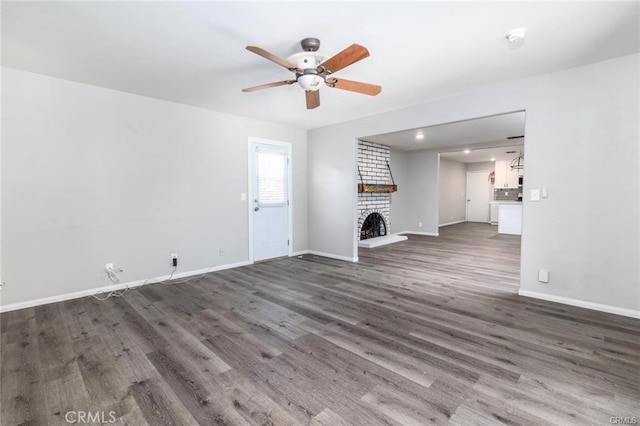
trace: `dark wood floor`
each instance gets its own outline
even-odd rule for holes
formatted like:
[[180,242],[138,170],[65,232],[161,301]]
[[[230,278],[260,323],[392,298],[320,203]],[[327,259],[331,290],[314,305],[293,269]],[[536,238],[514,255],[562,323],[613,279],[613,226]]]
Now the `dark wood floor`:
[[640,416],[640,321],[516,296],[519,268],[519,237],[496,235],[494,226],[464,223],[442,229],[440,238],[412,236],[405,242],[360,252],[360,263],[352,264],[309,255],[213,273],[185,284],[150,285],[104,302],[88,298],[6,313],[1,316],[2,425],[33,424],[65,424],[66,412],[101,412],[108,423],[110,410],[120,424],[180,425],[305,424],[319,425],[502,424],[610,424],[611,416]]

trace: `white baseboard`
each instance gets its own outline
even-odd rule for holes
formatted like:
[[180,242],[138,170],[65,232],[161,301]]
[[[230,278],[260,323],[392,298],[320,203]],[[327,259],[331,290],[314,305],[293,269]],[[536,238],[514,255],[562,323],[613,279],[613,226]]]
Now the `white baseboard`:
[[307,254],[309,254],[309,250],[301,250],[303,251],[292,252],[290,256],[288,257],[294,257],[301,256]]
[[575,299],[535,292],[523,290],[519,290],[518,295],[528,297],[579,307],[615,314],[628,317],[636,318],[640,319],[640,311],[623,308]]
[[466,222],[466,220],[457,220],[459,221],[447,222],[449,223],[440,224],[439,227],[443,227],[452,225]]
[[439,232],[434,233],[428,232],[409,231],[405,231],[403,232],[398,232],[393,234],[397,235],[401,235],[410,234],[414,235],[431,236],[435,236],[435,237],[439,236]]
[[173,276],[169,275],[117,284],[89,289],[53,296],[0,306],[0,312],[7,312],[37,306],[64,301],[93,295],[142,286],[165,281],[171,277],[172,281],[182,278],[199,275],[207,273],[249,265],[249,261],[244,261],[232,264],[220,265],[208,268],[177,273],[176,272]]
[[310,250],[308,250],[306,254],[310,254],[329,258],[339,260],[356,263],[359,260],[358,257],[353,258],[344,256],[327,253]]

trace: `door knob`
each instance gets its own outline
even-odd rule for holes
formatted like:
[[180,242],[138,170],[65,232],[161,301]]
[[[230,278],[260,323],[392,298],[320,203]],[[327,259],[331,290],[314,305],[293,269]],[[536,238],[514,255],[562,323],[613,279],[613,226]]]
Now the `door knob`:
[[259,207],[255,207],[254,210],[254,211],[258,212],[256,211],[259,211],[260,208]]

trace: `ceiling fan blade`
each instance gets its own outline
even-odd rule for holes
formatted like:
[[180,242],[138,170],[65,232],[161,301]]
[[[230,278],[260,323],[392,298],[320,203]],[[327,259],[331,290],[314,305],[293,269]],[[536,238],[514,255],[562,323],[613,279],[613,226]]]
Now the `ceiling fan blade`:
[[320,104],[320,102],[319,91],[307,91],[305,92],[306,98],[306,103],[307,109],[312,109],[317,108]]
[[325,61],[318,67],[318,72],[323,72],[325,69],[328,74],[334,73],[352,64],[369,56],[369,51],[363,46],[357,44],[353,44]]
[[246,49],[273,62],[286,68],[290,70],[294,70],[297,68],[296,65],[291,63],[285,59],[280,57],[261,48],[256,46],[247,46]]
[[292,84],[296,82],[295,80],[283,80],[285,81],[273,82],[251,87],[243,89],[241,90],[244,92],[252,92],[260,90],[279,86]]
[[345,79],[341,78],[336,78],[332,77],[326,79],[326,83],[328,87],[336,88],[355,92],[364,94],[374,96],[380,93],[382,89],[382,86],[355,81]]

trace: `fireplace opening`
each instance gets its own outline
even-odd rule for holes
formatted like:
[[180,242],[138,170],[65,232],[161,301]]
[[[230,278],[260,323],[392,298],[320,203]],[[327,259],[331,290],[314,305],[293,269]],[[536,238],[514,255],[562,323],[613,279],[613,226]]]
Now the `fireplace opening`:
[[360,231],[360,240],[364,240],[381,236],[385,236],[387,234],[386,225],[383,217],[378,213],[372,213],[367,216],[363,224]]

